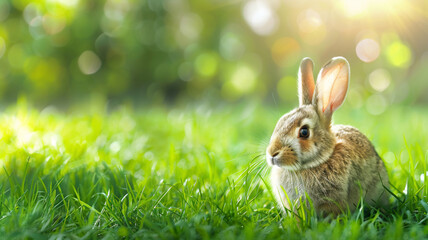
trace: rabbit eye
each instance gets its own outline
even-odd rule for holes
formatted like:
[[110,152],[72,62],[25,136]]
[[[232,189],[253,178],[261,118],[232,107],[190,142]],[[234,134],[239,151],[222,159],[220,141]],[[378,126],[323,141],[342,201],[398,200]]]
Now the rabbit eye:
[[304,138],[308,138],[309,136],[309,130],[307,126],[306,125],[302,127],[299,131],[299,137]]

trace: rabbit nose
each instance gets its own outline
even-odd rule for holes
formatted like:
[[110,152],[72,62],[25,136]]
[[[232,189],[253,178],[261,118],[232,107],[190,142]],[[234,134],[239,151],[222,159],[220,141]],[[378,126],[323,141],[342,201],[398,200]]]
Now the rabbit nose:
[[277,151],[273,153],[270,157],[273,165],[278,165],[278,159],[277,157],[280,153],[280,151]]
[[270,156],[274,158],[275,157],[278,155],[279,155],[280,151],[277,151],[275,152]]

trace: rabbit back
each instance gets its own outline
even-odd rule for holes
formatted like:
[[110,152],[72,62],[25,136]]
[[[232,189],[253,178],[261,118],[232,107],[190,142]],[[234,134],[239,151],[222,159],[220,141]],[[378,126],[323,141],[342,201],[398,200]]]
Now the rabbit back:
[[339,125],[333,125],[332,130],[336,138],[336,143],[334,152],[330,160],[348,162],[349,168],[348,191],[347,198],[349,204],[356,205],[360,198],[360,194],[361,190],[366,203],[372,204],[387,205],[388,201],[385,187],[389,187],[389,182],[387,172],[384,163],[376,151],[373,145],[366,136],[357,129],[351,126]]

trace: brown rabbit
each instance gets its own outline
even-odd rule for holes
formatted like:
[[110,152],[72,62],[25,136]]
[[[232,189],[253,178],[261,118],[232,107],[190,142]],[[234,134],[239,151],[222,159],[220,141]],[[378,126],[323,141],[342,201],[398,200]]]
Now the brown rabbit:
[[368,139],[354,127],[342,125],[331,125],[332,114],[344,101],[349,84],[350,69],[347,60],[342,57],[334,57],[321,69],[315,86],[312,70],[314,65],[309,57],[302,60],[298,76],[299,108],[295,109],[281,117],[275,128],[266,152],[267,163],[272,166],[271,177],[272,185],[280,205],[290,209],[285,193],[293,204],[301,197],[305,200],[305,191],[312,201],[317,213],[337,215],[349,207],[352,212],[358,203],[362,193],[365,203],[388,205],[388,196],[384,188],[389,186],[387,172],[383,162]]

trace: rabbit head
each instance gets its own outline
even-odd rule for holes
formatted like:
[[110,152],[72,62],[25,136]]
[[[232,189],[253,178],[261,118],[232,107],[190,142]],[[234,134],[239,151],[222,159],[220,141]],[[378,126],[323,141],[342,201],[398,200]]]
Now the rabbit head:
[[266,156],[268,164],[290,170],[297,170],[316,166],[326,161],[333,152],[336,141],[334,135],[331,131],[331,120],[333,112],[343,103],[348,89],[350,72],[348,63],[346,59],[342,57],[335,57],[328,62],[320,71],[317,78],[317,82],[315,87],[313,75],[313,63],[311,59],[307,58],[302,60],[299,71],[298,78],[299,107],[284,115],[280,118],[271,137],[269,145],[266,151]]

